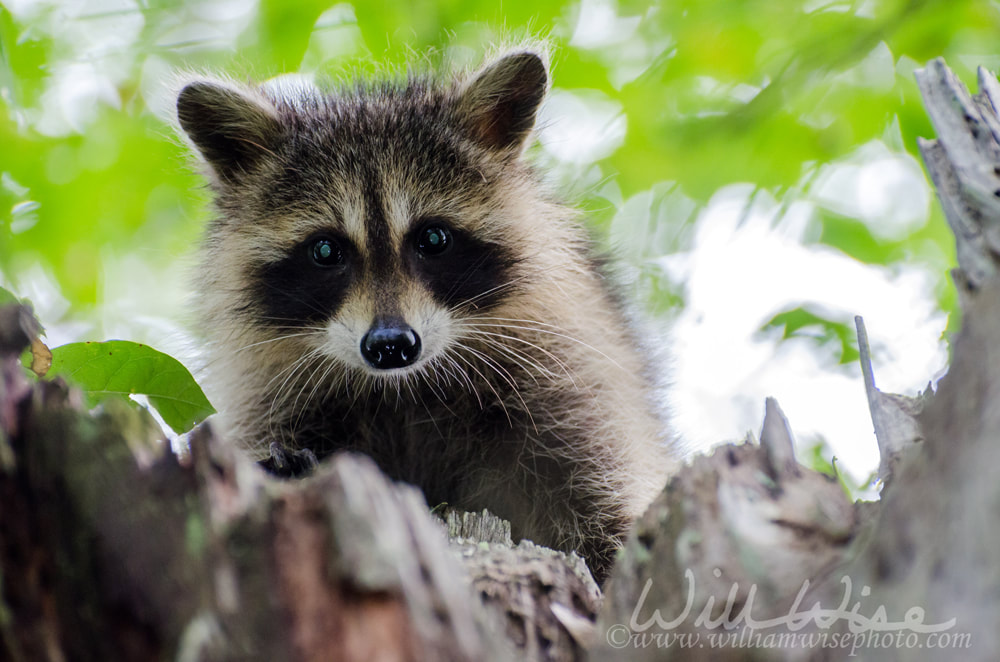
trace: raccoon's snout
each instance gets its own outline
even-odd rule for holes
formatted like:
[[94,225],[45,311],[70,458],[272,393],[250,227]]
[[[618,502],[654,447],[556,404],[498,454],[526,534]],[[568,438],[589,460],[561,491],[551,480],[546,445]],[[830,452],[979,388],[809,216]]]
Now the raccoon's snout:
[[402,320],[377,320],[361,340],[361,353],[368,364],[377,369],[384,370],[406,367],[413,364],[419,357],[421,349],[420,337],[412,327]]

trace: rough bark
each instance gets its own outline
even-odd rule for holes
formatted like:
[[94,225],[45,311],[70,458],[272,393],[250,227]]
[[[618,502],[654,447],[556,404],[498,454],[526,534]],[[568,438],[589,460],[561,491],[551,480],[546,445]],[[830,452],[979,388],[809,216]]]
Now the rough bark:
[[776,402],[769,398],[759,446],[748,439],[744,444],[719,447],[710,456],[698,457],[671,482],[638,522],[628,541],[623,558],[612,572],[597,626],[598,639],[589,659],[660,660],[668,650],[672,660],[743,659],[748,653],[743,647],[724,644],[731,636],[735,642],[747,625],[741,614],[752,614],[757,621],[787,614],[805,581],[821,584],[842,562],[858,531],[857,513],[836,479],[804,468],[795,461],[790,432]]
[[0,620],[4,659],[28,660],[452,660],[509,659],[507,644],[488,627],[485,613],[469,589],[456,554],[448,548],[442,526],[430,517],[416,489],[390,483],[366,457],[342,455],[306,481],[279,483],[203,428],[191,438],[191,455],[182,462],[166,448],[150,445],[144,415],[124,403],[111,403],[95,415],[82,411],[72,391],[59,381],[27,384],[14,351],[4,354],[2,441],[5,460],[0,477],[0,566],[3,582],[3,616]]
[[[997,276],[1000,247],[1000,85],[981,70],[979,96],[971,98],[940,61],[917,74],[938,138],[920,145],[957,241],[964,324],[954,343],[954,364],[938,390],[913,399],[879,392],[872,374],[863,324],[859,323],[863,372],[882,458],[880,502],[850,504],[836,479],[805,469],[795,461],[790,430],[776,402],[768,399],[759,443],[723,446],[684,467],[636,524],[602,596],[580,558],[510,540],[509,525],[489,515],[448,512],[436,519],[415,489],[389,482],[366,458],[342,454],[303,481],[272,479],[203,426],[191,436],[191,454],[178,458],[160,443],[149,416],[126,403],[111,401],[96,412],[85,411],[75,392],[60,381],[29,381],[17,358],[39,331],[30,313],[18,307],[0,308],[0,660],[467,660],[842,659],[857,654],[864,659],[994,659],[1000,648],[1000,542],[994,532],[1000,486],[991,467],[1000,466],[1000,350],[1000,287]],[[969,635],[968,646],[940,649],[871,644],[871,636],[951,623],[945,634]]]

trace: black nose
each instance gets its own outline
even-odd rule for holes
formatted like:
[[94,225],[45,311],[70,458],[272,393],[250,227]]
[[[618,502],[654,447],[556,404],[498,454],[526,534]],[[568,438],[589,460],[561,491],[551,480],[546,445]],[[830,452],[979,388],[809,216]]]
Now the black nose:
[[361,343],[361,352],[363,357],[372,367],[382,370],[405,367],[414,363],[419,356],[421,348],[421,342],[417,333],[407,324],[401,320],[391,321],[377,321],[363,337]]

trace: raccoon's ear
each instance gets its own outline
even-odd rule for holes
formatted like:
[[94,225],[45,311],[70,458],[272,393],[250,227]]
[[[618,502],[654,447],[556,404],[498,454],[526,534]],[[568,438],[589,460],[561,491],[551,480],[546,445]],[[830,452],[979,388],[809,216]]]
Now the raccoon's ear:
[[521,52],[507,55],[492,63],[477,74],[463,89],[459,103],[459,111],[467,127],[477,141],[489,148],[505,150],[522,146],[534,126],[537,110],[546,93],[548,82],[548,72],[542,58],[534,52]]
[[224,84],[211,81],[196,81],[188,84],[179,93],[177,101],[177,116],[181,126],[207,162],[223,180],[230,180],[251,169],[268,153],[272,152],[280,132],[280,124],[275,110],[265,99]]

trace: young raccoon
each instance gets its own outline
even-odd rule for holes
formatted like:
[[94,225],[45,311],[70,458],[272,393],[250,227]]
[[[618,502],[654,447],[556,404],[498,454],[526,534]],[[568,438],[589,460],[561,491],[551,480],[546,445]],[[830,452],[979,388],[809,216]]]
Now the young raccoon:
[[649,359],[630,326],[576,213],[552,199],[522,156],[549,82],[544,56],[531,52],[508,52],[474,73],[449,80],[414,74],[404,81],[361,83],[327,94],[305,84],[247,87],[208,78],[188,82],[176,103],[179,123],[205,161],[217,211],[203,244],[198,297],[213,367],[209,382],[229,436],[265,456],[270,442],[313,451],[321,458],[343,448],[365,452],[393,478],[420,486],[430,504],[446,503],[468,511],[486,508],[511,522],[514,535],[559,549],[580,551],[597,577],[605,576],[621,534],[664,485],[673,463],[648,377]]

